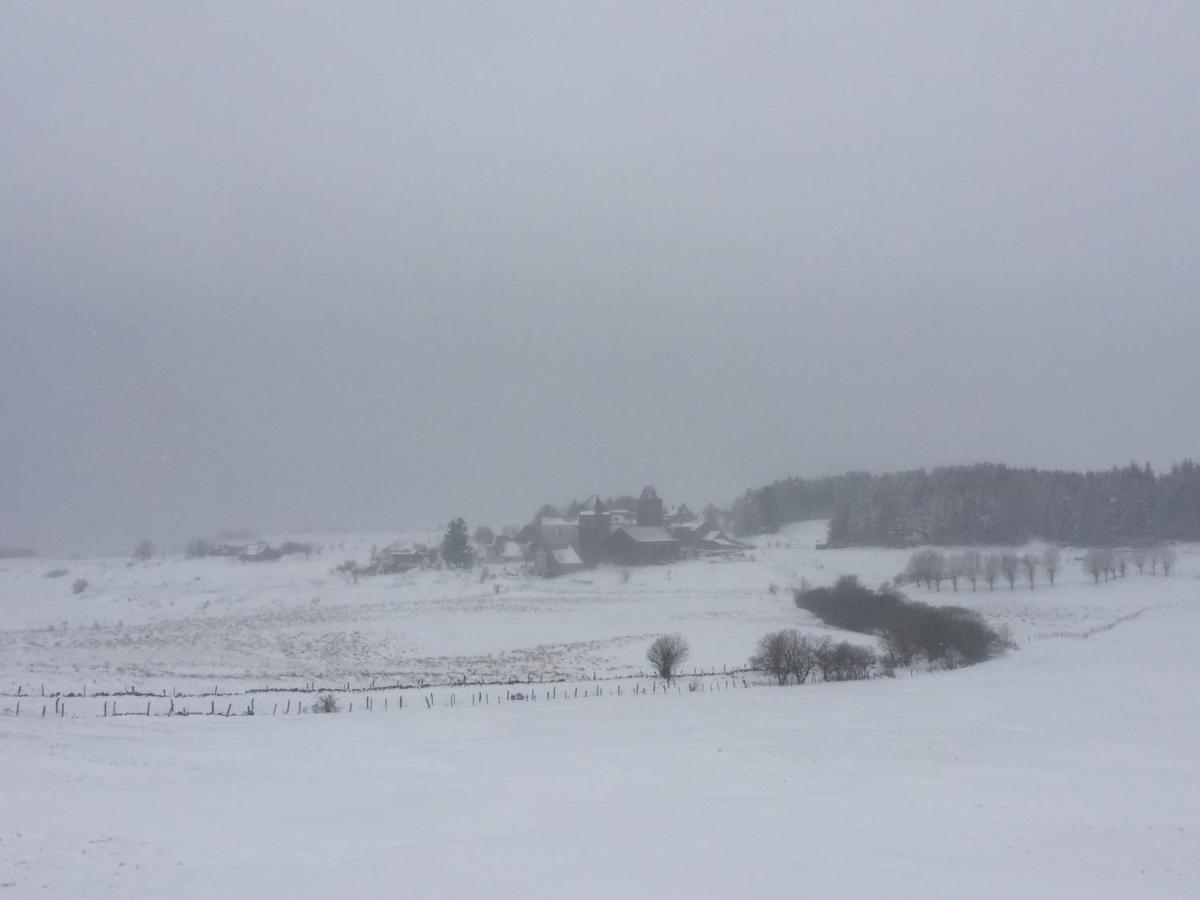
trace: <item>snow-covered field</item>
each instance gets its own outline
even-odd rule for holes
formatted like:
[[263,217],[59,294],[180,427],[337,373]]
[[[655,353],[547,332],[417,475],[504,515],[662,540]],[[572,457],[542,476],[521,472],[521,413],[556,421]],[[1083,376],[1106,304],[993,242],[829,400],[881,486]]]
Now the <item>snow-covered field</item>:
[[[681,631],[693,645],[692,665],[711,672],[745,665],[759,635],[784,626],[861,641],[870,639],[831,631],[795,608],[786,588],[804,579],[819,585],[851,571],[871,585],[895,576],[909,554],[886,550],[815,551],[821,524],[808,522],[761,541],[751,560],[634,570],[627,581],[613,568],[555,581],[428,572],[348,583],[330,570],[356,548],[339,547],[313,559],[254,565],[225,561],[6,561],[0,572],[0,897],[418,897],[807,896],[832,891],[895,897],[1200,897],[1200,580],[1200,548],[1181,546],[1177,572],[1093,585],[1074,562],[1065,562],[1058,586],[910,595],[974,607],[1011,631],[1021,648],[1000,660],[960,671],[857,683],[774,688],[713,674],[667,694],[640,675],[648,642],[662,631]],[[351,715],[270,715],[309,683],[367,688],[341,696]],[[431,689],[385,690],[392,683],[528,679],[540,680],[537,702],[502,702],[508,687]],[[219,701],[241,712],[253,698],[255,717],[166,717],[169,702],[205,713]],[[121,712],[154,712],[103,718],[104,693],[132,688],[164,698],[120,696]],[[56,692],[80,694],[55,718]],[[238,694],[265,685],[291,692]],[[78,576],[90,581],[82,595],[70,591]]]

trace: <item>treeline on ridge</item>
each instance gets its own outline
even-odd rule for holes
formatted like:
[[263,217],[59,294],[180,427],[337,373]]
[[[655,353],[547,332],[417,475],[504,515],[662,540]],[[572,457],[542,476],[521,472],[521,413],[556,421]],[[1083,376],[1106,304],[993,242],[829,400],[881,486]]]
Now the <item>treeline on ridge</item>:
[[874,475],[861,471],[817,479],[791,478],[749,491],[734,504],[735,529],[742,533],[770,533],[791,522],[828,517],[830,546],[1019,545],[1036,538],[1063,544],[1099,546],[1134,545],[1166,540],[1200,540],[1200,467],[1189,459],[1160,474],[1137,464],[1100,472],[1078,472],[1012,468],[997,464],[979,464]]

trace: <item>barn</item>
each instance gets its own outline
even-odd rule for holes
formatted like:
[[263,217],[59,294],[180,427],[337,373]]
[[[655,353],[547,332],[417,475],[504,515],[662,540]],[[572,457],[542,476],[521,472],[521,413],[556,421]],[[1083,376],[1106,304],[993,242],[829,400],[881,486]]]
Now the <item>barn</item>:
[[584,568],[584,564],[574,549],[570,546],[554,548],[542,544],[535,552],[530,567],[531,574],[543,577],[554,577],[579,571]]
[[664,563],[677,560],[680,555],[680,542],[662,526],[626,525],[615,529],[610,536],[608,543],[609,556],[614,563],[633,566]]

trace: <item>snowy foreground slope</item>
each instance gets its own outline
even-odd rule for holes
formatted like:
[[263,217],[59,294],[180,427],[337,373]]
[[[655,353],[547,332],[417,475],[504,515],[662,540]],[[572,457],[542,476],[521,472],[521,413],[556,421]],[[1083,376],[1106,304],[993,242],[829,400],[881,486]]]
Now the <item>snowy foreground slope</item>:
[[[703,897],[859,895],[897,897],[1200,897],[1200,588],[1191,554],[1175,576],[1087,585],[1073,572],[1061,588],[946,597],[1002,613],[1020,630],[1022,648],[1003,659],[956,672],[846,684],[743,688],[514,703],[300,716],[102,718],[80,708],[61,718],[0,715],[0,897]],[[875,580],[900,568],[889,551],[846,551],[841,560],[784,542],[695,586],[698,625],[716,658],[722,628],[729,632],[731,661],[744,659],[746,637],[786,620],[816,628],[761,584],[767,571],[809,575],[847,564]],[[636,633],[624,590],[651,573],[636,573],[629,586],[581,586],[576,612],[605,636]],[[10,652],[54,675],[55,655],[17,629],[6,633],[6,674],[17,672]],[[535,601],[502,636],[520,639],[520,621],[542,619],[553,640],[569,631],[566,615]],[[687,597],[648,591],[652,627],[685,616]],[[143,665],[175,673],[169,650],[146,644]],[[608,649],[614,668],[635,663],[634,653]],[[470,614],[455,607],[441,617],[457,622]],[[684,565],[670,581],[690,580]],[[717,603],[722,583],[732,599]]]

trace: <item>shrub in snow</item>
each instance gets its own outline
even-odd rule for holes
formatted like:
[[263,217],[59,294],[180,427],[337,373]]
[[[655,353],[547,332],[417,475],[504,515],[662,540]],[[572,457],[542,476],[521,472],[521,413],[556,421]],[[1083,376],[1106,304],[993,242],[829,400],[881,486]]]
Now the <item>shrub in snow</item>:
[[877,655],[869,648],[855,645],[845,641],[835,644],[829,638],[824,638],[815,647],[816,665],[825,681],[866,680],[877,663]]
[[1008,644],[978,613],[964,608],[951,606],[941,607],[906,600],[901,594],[886,590],[873,591],[863,586],[852,576],[845,576],[833,587],[796,591],[795,598],[796,605],[813,613],[827,625],[882,637],[889,665],[910,665],[919,655],[930,662],[953,667],[981,662],[1002,651]]
[[318,697],[313,703],[311,709],[313,713],[335,713],[340,711],[340,707],[337,698],[331,694],[325,694]]
[[73,593],[77,595],[82,593],[88,588],[88,580],[80,578],[75,580],[72,586]]
[[688,657],[690,653],[690,649],[685,639],[680,634],[662,635],[654,641],[647,652],[647,658],[659,676],[668,680],[672,679],[676,670]]
[[50,578],[55,578],[62,577],[68,574],[68,570],[64,568],[55,568],[46,572],[45,577]]
[[816,666],[816,645],[796,630],[785,630],[767,634],[760,639],[757,652],[751,659],[751,666],[767,672],[776,678],[780,685],[786,684],[789,677],[793,677],[798,685],[804,683]]

